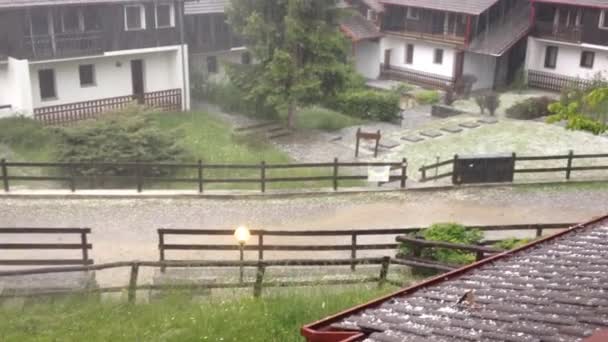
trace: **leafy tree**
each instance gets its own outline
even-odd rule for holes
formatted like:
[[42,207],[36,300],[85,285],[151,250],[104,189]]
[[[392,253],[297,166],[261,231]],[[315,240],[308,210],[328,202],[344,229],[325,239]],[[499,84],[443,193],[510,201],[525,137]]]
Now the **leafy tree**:
[[293,129],[298,106],[308,105],[320,102],[326,97],[334,95],[348,84],[353,69],[347,62],[347,44],[339,30],[337,22],[339,11],[336,6],[337,0],[231,0],[231,6],[227,11],[229,20],[234,30],[243,36],[257,63],[245,66],[229,66],[228,71],[231,81],[244,91],[248,100],[262,101],[275,107],[286,108],[288,113],[288,126]]

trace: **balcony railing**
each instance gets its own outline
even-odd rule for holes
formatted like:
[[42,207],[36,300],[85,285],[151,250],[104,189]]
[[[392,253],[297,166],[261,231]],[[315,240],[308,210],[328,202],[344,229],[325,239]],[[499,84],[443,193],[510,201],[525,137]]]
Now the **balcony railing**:
[[24,46],[30,59],[40,59],[53,58],[72,57],[96,54],[103,52],[102,37],[102,32],[79,32],[77,33],[63,33],[51,35],[46,35],[26,36],[24,39]]
[[466,26],[459,23],[453,24],[446,30],[444,26],[444,21],[439,22],[427,20],[406,20],[402,23],[387,23],[383,25],[382,29],[387,32],[394,34],[423,39],[446,41],[459,43],[463,43],[464,41]]
[[538,37],[572,42],[580,42],[582,34],[583,25],[577,26],[573,26],[565,27],[567,26],[556,25],[552,22],[542,21],[537,21],[535,24],[535,33]]

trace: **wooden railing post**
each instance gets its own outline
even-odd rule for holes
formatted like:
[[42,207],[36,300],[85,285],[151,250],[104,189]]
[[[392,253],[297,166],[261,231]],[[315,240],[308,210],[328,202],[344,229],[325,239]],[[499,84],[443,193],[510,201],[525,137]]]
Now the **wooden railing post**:
[[264,193],[266,189],[266,162],[264,161],[262,161],[260,166],[261,176],[260,183],[261,181],[261,192]]
[[88,244],[87,237],[87,233],[83,231],[81,234],[82,254],[83,260],[86,266],[87,264],[88,266],[88,261],[89,257],[88,254],[88,250],[87,246]]
[[537,226],[536,229],[536,238],[540,238],[542,236],[543,228],[539,226]]
[[353,260],[351,264],[351,271],[355,271],[356,269],[356,264],[355,260],[357,256],[357,234],[355,233],[354,232],[351,236],[351,259]]
[[135,303],[136,300],[137,284],[139,269],[139,261],[138,263],[137,261],[132,263],[131,268],[129,284],[128,291],[128,302],[131,303]]
[[9,192],[10,189],[9,186],[8,172],[7,169],[6,161],[4,158],[0,160],[1,169],[2,173],[2,177],[4,190],[5,192]]
[[258,238],[258,260],[261,261],[264,259],[264,235],[263,231],[259,233]]
[[483,251],[477,251],[476,254],[476,261],[480,261],[484,259],[485,255]]
[[568,156],[567,164],[566,177],[567,180],[570,180],[571,175],[571,171],[573,158],[573,150],[570,150]]
[[136,161],[136,178],[137,188],[137,192],[140,193],[142,192],[143,185],[141,165],[139,161]]
[[[159,237],[159,246],[158,244],[159,252],[159,261],[164,263],[165,259],[164,240],[164,235],[159,229],[158,233]],[[165,273],[166,267],[167,266],[162,266],[160,267],[161,273]]]
[[405,158],[402,159],[401,172],[401,181],[400,186],[403,190],[406,186],[407,176],[407,159]]
[[460,175],[457,175],[456,172],[455,172],[458,159],[458,154],[455,154],[453,158],[452,173],[453,171],[452,179],[452,183],[456,185],[460,185],[462,181],[460,178]]
[[356,135],[356,143],[355,154],[355,158],[357,158],[359,154],[359,150],[360,138],[361,129],[360,126],[357,130]]
[[256,275],[256,279],[254,285],[254,290],[253,292],[254,298],[258,298],[261,296],[263,288],[263,281],[266,267],[264,263],[260,261],[258,264]]
[[198,162],[198,187],[199,193],[203,193],[203,169],[202,160],[199,159]]
[[427,166],[423,165],[420,170],[422,174],[421,177],[421,181],[424,182],[426,181],[426,167]]
[[382,258],[381,266],[378,283],[378,287],[382,287],[386,284],[389,269],[390,261],[390,257],[386,256]]
[[338,158],[334,158],[333,171],[333,187],[334,191],[337,191],[338,189]]

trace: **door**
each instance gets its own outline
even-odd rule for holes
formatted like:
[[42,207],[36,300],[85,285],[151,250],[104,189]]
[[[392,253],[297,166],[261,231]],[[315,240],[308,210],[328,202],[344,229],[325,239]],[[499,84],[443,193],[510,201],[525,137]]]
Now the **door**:
[[384,69],[390,69],[391,61],[391,54],[392,50],[390,49],[386,49],[384,52]]
[[136,99],[140,105],[144,103],[144,83],[143,64],[143,60],[132,60],[131,63],[132,88],[134,99]]

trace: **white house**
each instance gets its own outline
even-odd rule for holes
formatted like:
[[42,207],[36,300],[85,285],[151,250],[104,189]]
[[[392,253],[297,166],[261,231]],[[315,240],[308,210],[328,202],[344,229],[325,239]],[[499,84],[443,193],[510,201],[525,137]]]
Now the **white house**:
[[526,63],[528,82],[531,86],[553,90],[558,90],[570,84],[583,85],[597,77],[608,79],[608,1],[590,0],[533,0],[534,29],[528,40]]
[[465,75],[471,75],[477,80],[473,85],[473,89],[488,89],[507,84],[524,62],[525,48],[525,38],[531,26],[529,18],[529,2],[525,0],[457,0],[429,1],[413,0],[349,0],[349,4],[359,12],[344,20],[341,25],[342,31],[353,40],[353,57],[357,70],[368,79],[391,78],[433,87],[458,89]]
[[8,0],[0,0],[0,57],[0,82],[0,108],[5,112],[16,112],[50,122],[61,122],[90,117],[103,111],[120,108],[134,101],[169,110],[185,110],[189,108],[188,81],[188,48],[180,38],[180,25],[183,14],[181,3],[170,0],[144,0],[138,1],[88,0],[76,2],[68,2],[56,0],[34,0],[25,2]]

